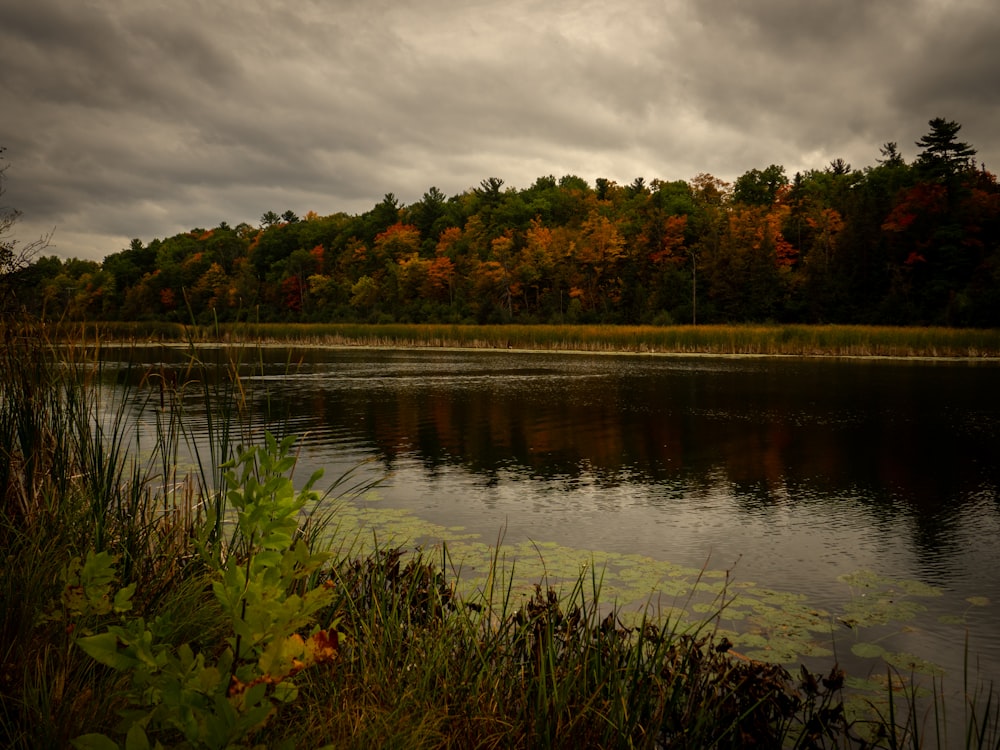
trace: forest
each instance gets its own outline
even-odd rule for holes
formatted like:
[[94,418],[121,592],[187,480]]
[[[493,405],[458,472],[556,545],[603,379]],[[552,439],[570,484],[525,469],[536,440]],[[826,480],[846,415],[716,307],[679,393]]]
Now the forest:
[[696,324],[758,322],[1000,327],[1000,189],[995,176],[975,160],[976,149],[959,140],[960,124],[936,117],[908,163],[895,141],[881,145],[875,164],[858,170],[842,160],[790,177],[780,164],[747,171],[731,184],[705,173],[686,181],[637,178],[626,186],[600,177],[593,185],[575,175],[539,177],[529,188],[513,188],[496,176],[450,198],[433,186],[416,202],[405,206],[391,193],[361,215],[266,211],[257,225],[221,223],[145,243],[138,239],[99,262],[40,254],[6,276],[19,309],[44,320],[297,321],[307,322]]

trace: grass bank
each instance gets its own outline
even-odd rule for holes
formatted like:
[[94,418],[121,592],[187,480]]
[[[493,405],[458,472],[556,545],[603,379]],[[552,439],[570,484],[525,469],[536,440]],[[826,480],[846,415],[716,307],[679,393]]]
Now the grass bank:
[[[645,621],[627,628],[601,601],[600,575],[582,575],[567,591],[555,592],[542,582],[525,599],[516,595],[498,562],[480,588],[463,596],[446,547],[427,552],[380,547],[361,553],[337,522],[337,506],[364,488],[336,476],[325,494],[312,479],[294,478],[295,456],[292,438],[263,441],[240,420],[247,392],[238,381],[200,378],[194,353],[187,383],[148,372],[142,386],[109,402],[95,342],[51,347],[38,329],[7,327],[0,355],[0,540],[6,567],[0,594],[0,745],[13,748],[278,747],[535,748],[944,747],[948,721],[962,725],[967,747],[1000,748],[1000,705],[989,686],[967,685],[964,715],[925,714],[912,694],[891,695],[881,712],[856,721],[842,711],[844,675],[834,664],[818,675],[742,658],[714,634],[712,617],[685,627],[649,611]],[[192,472],[179,471],[178,447],[186,438],[183,390],[202,393],[213,443]],[[156,420],[156,440],[140,445],[130,429],[137,403]]]
[[341,324],[242,323],[208,327],[158,323],[104,323],[93,326],[93,335],[122,340],[220,340],[268,343],[295,343],[342,346],[511,349],[561,351],[749,355],[929,357],[1000,357],[1000,329],[973,329],[816,325],[630,326],[519,325]]

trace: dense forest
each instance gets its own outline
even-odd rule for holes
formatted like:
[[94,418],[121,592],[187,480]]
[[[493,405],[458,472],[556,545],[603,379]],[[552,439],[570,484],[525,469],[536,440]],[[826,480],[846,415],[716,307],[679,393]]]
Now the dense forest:
[[688,181],[635,180],[626,186],[600,178],[592,185],[577,176],[540,177],[528,189],[505,188],[503,180],[492,176],[475,188],[449,198],[433,186],[412,205],[402,205],[391,193],[365,214],[266,212],[258,225],[222,223],[146,243],[139,240],[98,262],[39,255],[9,276],[20,308],[45,319],[95,320],[452,322],[457,323],[724,323],[758,321],[1000,327],[1000,190],[995,176],[975,161],[975,148],[958,140],[959,124],[938,117],[916,145],[920,151],[912,162],[906,162],[895,142],[882,145],[876,165],[857,170],[838,158],[828,166],[789,177],[779,164],[748,171],[731,184],[704,173]]

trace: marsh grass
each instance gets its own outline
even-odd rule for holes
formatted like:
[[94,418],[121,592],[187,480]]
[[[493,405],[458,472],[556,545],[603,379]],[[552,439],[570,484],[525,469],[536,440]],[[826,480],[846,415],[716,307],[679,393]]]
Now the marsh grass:
[[333,324],[258,323],[254,324],[226,324],[208,327],[157,323],[104,323],[100,325],[101,336],[133,340],[160,341],[213,341],[380,347],[415,347],[642,353],[651,354],[770,355],[886,357],[956,357],[979,358],[1000,356],[1000,330],[839,325],[750,325],[671,326],[553,325]]
[[[341,662],[309,686],[310,699],[283,729],[293,728],[296,746],[371,747],[682,747],[807,746],[814,734],[820,744],[848,731],[836,699],[836,686],[818,687],[816,693],[800,692],[782,667],[732,658],[725,643],[714,639],[709,623],[683,630],[667,619],[649,619],[630,629],[600,606],[600,579],[582,576],[563,594],[539,584],[527,600],[512,595],[509,579],[494,577],[491,584],[469,599],[456,599],[454,585],[443,572],[449,565],[445,548],[440,564],[423,555],[408,556],[398,549],[383,549],[362,560],[344,561],[330,573],[339,595],[333,609],[350,638]],[[311,710],[311,703],[344,705],[343,714]]]
[[[798,673],[736,655],[716,628],[716,616],[689,625],[652,611],[626,626],[614,607],[601,602],[602,576],[591,567],[559,592],[543,580],[524,596],[500,557],[495,557],[483,584],[467,594],[446,545],[427,553],[373,543],[363,552],[336,522],[337,497],[366,490],[348,476],[335,479],[325,510],[303,519],[302,533],[312,546],[332,545],[332,562],[309,581],[333,589],[332,603],[320,614],[320,626],[340,629],[346,636],[337,659],[305,674],[299,695],[248,739],[265,747],[636,747],[659,748],[750,747],[935,747],[942,747],[950,721],[962,724],[969,748],[1000,748],[997,695],[980,683],[964,685],[969,707],[962,717],[948,717],[937,700],[932,714],[921,713],[916,695],[886,702],[886,712],[867,723],[851,723],[841,708],[843,674],[834,666],[825,674]],[[103,609],[82,610],[72,560],[105,551],[117,558],[118,586],[136,585],[130,616],[155,621],[162,638],[210,654],[223,644],[223,618],[193,544],[199,534],[233,550],[237,543],[219,481],[220,465],[255,436],[243,407],[248,396],[239,374],[246,353],[226,353],[227,361],[200,362],[194,354],[182,378],[161,368],[145,372],[135,390],[105,401],[97,339],[49,340],[43,328],[6,324],[0,357],[0,534],[6,569],[0,589],[0,745],[15,748],[63,748],[90,731],[114,734],[122,704],[123,676],[91,660],[75,643],[80,634],[99,633],[119,617]],[[191,472],[178,471],[179,446],[190,441],[183,410],[185,389],[195,389],[212,423],[212,446]],[[125,404],[155,411],[156,444],[140,446]],[[226,368],[231,377],[213,381],[201,369]]]
[[963,748],[967,750],[995,750],[1000,747],[1000,697],[995,690],[993,677],[972,681],[969,667],[967,663],[963,676],[963,697],[958,715],[950,715],[949,702],[946,698],[946,686],[943,677],[935,677],[930,688],[922,688],[912,675],[906,675],[889,666],[886,673],[887,694],[882,700],[869,703],[871,718],[865,721],[862,727],[862,737],[873,747],[901,750],[911,748]]

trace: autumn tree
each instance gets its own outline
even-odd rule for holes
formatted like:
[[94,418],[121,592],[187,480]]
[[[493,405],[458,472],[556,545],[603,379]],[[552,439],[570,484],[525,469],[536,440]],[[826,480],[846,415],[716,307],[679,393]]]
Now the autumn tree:
[[464,231],[455,225],[448,228],[440,234],[435,250],[436,259],[435,266],[436,272],[431,277],[438,280],[437,289],[444,291],[440,283],[446,283],[450,305],[455,306],[464,290],[460,285],[460,280],[469,278],[473,260],[467,251]]
[[[391,192],[361,215],[264,212],[258,225],[221,223],[144,243],[136,240],[95,267],[43,258],[18,271],[16,288],[38,290],[17,300],[33,309],[94,317],[189,319],[188,305],[200,320],[213,311],[222,319],[252,308],[262,321],[294,317],[315,320],[667,322],[774,320],[972,325],[1000,325],[1000,199],[995,177],[972,163],[976,150],[960,140],[959,125],[938,117],[919,141],[917,160],[908,165],[895,142],[882,144],[874,166],[858,170],[840,158],[788,180],[781,165],[746,171],[732,186],[706,173],[687,181],[637,178],[623,184],[599,177],[592,186],[579,176],[541,175],[527,189],[515,189],[494,176],[450,198],[433,186],[416,203],[405,207]],[[7,209],[0,224],[0,261],[17,252],[8,235],[18,214]]]
[[281,287],[285,308],[296,313],[301,313],[306,311],[309,287],[308,278],[321,270],[320,262],[323,256],[322,248],[308,250],[300,248],[291,253],[283,263],[282,270]]
[[505,308],[508,321],[512,318],[514,301],[520,294],[520,283],[514,276],[516,244],[513,232],[509,229],[501,236],[494,239],[491,244],[490,261],[483,267],[493,265],[496,269],[496,279],[494,285],[499,297],[499,302]]
[[796,248],[787,241],[780,230],[788,206],[780,205],[769,207],[737,204],[728,215],[728,226],[718,246],[705,254],[704,268],[709,297],[713,302],[717,319],[725,321],[761,321],[780,317],[789,274],[797,256]]
[[890,296],[907,320],[944,325],[962,324],[968,319],[972,305],[969,290],[975,276],[980,273],[992,248],[984,241],[984,229],[994,222],[995,179],[975,169],[973,160],[976,150],[957,138],[961,125],[936,117],[929,122],[931,131],[915,144],[922,149],[914,165],[917,182],[899,193],[882,226],[888,240],[891,280]]
[[586,309],[607,308],[609,304],[618,301],[619,290],[615,284],[619,262],[624,254],[625,243],[615,223],[607,217],[594,210],[583,223],[573,255],[581,273],[583,294],[577,294]]
[[384,195],[383,200],[361,216],[360,231],[358,238],[368,243],[372,243],[377,235],[385,231],[391,226],[400,222],[401,205],[397,197],[391,192]]
[[202,275],[188,292],[188,302],[197,315],[207,322],[211,319],[210,314],[214,311],[218,319],[226,319],[225,311],[235,303],[230,277],[220,263],[212,262]]
[[247,240],[240,236],[239,231],[230,227],[223,222],[220,226],[214,229],[211,235],[204,243],[204,251],[210,263],[218,263],[226,274],[231,274],[237,259],[246,255],[249,245]]
[[[550,291],[553,285],[553,273],[560,261],[555,252],[557,246],[555,233],[549,227],[545,226],[540,218],[535,218],[526,233],[524,245],[519,257],[516,273],[524,293],[526,307],[532,304],[536,310],[540,310],[543,292]],[[530,289],[533,299],[529,303],[528,294]]]
[[810,307],[813,321],[823,321],[829,319],[830,312],[836,310],[839,304],[838,262],[839,239],[844,227],[844,219],[837,209],[812,205],[804,217],[804,221],[809,230],[809,245],[805,252],[803,287],[803,303]]
[[450,258],[442,254],[438,254],[429,264],[427,268],[423,296],[438,302],[451,304],[454,299],[455,264]]
[[981,313],[974,313],[975,301],[983,291],[978,280],[989,274],[998,257],[998,222],[1000,218],[1000,196],[994,175],[970,169],[955,190],[939,181],[921,181],[900,194],[882,227],[887,239],[891,272],[890,298],[907,320],[926,324],[955,325],[970,325]]
[[694,209],[689,222],[694,239],[689,245],[689,254],[691,262],[691,321],[694,325],[699,321],[698,314],[699,280],[698,270],[703,258],[707,256],[711,259],[720,256],[722,239],[728,228],[728,213],[732,195],[732,185],[707,173],[700,173],[693,178],[691,184]]
[[413,252],[407,256],[398,258],[392,268],[396,287],[395,302],[398,306],[421,299],[427,286],[428,274],[432,261],[421,257],[418,252]]
[[397,222],[387,228],[376,236],[373,247],[377,261],[382,265],[395,262],[410,256],[415,253],[419,254],[421,247],[421,240],[419,230],[414,225]]

